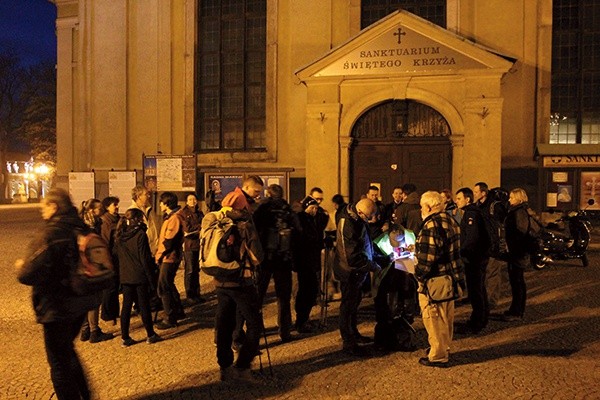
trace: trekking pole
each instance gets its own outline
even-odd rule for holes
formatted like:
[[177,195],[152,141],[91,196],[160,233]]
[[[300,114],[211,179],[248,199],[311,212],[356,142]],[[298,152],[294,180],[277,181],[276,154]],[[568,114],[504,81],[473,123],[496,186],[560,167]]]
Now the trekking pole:
[[[260,307],[260,311],[259,309],[261,323],[263,332],[263,336],[265,344],[265,350],[267,354],[267,359],[269,367],[271,377],[273,377],[272,363],[271,362],[270,353],[267,338],[266,330],[264,322],[263,309],[263,305],[261,301]],[[259,366],[261,374],[263,373],[262,352],[258,351],[259,361]],[[252,278],[256,288],[258,281],[257,283],[256,273],[252,270]]]
[[[263,335],[265,344],[265,348],[267,355],[267,359],[269,367],[270,376],[273,377],[273,372],[269,349],[268,344],[265,326],[263,321]],[[262,372],[262,361],[259,353],[259,358],[261,370],[261,374]],[[262,308],[261,310],[261,317],[262,315]]]

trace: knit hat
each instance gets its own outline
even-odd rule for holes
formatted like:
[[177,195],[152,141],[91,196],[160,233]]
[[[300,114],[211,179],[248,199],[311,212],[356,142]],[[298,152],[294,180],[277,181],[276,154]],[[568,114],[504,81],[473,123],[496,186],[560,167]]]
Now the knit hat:
[[315,199],[311,196],[307,196],[301,201],[302,209],[305,210],[310,206],[313,205],[318,205],[319,204],[316,199]]

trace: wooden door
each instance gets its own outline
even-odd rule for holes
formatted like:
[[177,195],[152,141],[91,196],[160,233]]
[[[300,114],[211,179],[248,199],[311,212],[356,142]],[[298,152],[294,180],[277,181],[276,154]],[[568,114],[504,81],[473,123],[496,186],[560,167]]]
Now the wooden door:
[[419,194],[429,190],[435,190],[440,191],[445,188],[451,188],[451,148],[450,141],[446,138],[432,137],[428,138],[406,138],[397,140],[379,141],[367,140],[357,141],[352,151],[351,162],[351,200],[356,201],[366,194],[369,185],[373,183],[380,183],[381,190],[380,194],[384,203],[390,202],[393,187],[408,183],[416,184]]

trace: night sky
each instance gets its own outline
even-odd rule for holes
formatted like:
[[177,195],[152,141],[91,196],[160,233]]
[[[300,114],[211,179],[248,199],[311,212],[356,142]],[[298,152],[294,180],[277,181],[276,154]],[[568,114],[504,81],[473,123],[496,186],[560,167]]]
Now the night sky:
[[0,53],[12,48],[21,59],[22,65],[27,66],[46,60],[56,63],[56,37],[55,32],[56,6],[48,0],[0,0]]

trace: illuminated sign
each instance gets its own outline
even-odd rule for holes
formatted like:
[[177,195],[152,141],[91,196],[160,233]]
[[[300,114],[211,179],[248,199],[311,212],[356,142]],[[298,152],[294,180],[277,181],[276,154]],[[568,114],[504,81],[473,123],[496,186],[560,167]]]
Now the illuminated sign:
[[600,155],[571,155],[567,156],[547,156],[543,157],[543,167],[558,167],[562,168],[567,167],[596,167],[600,166]]

